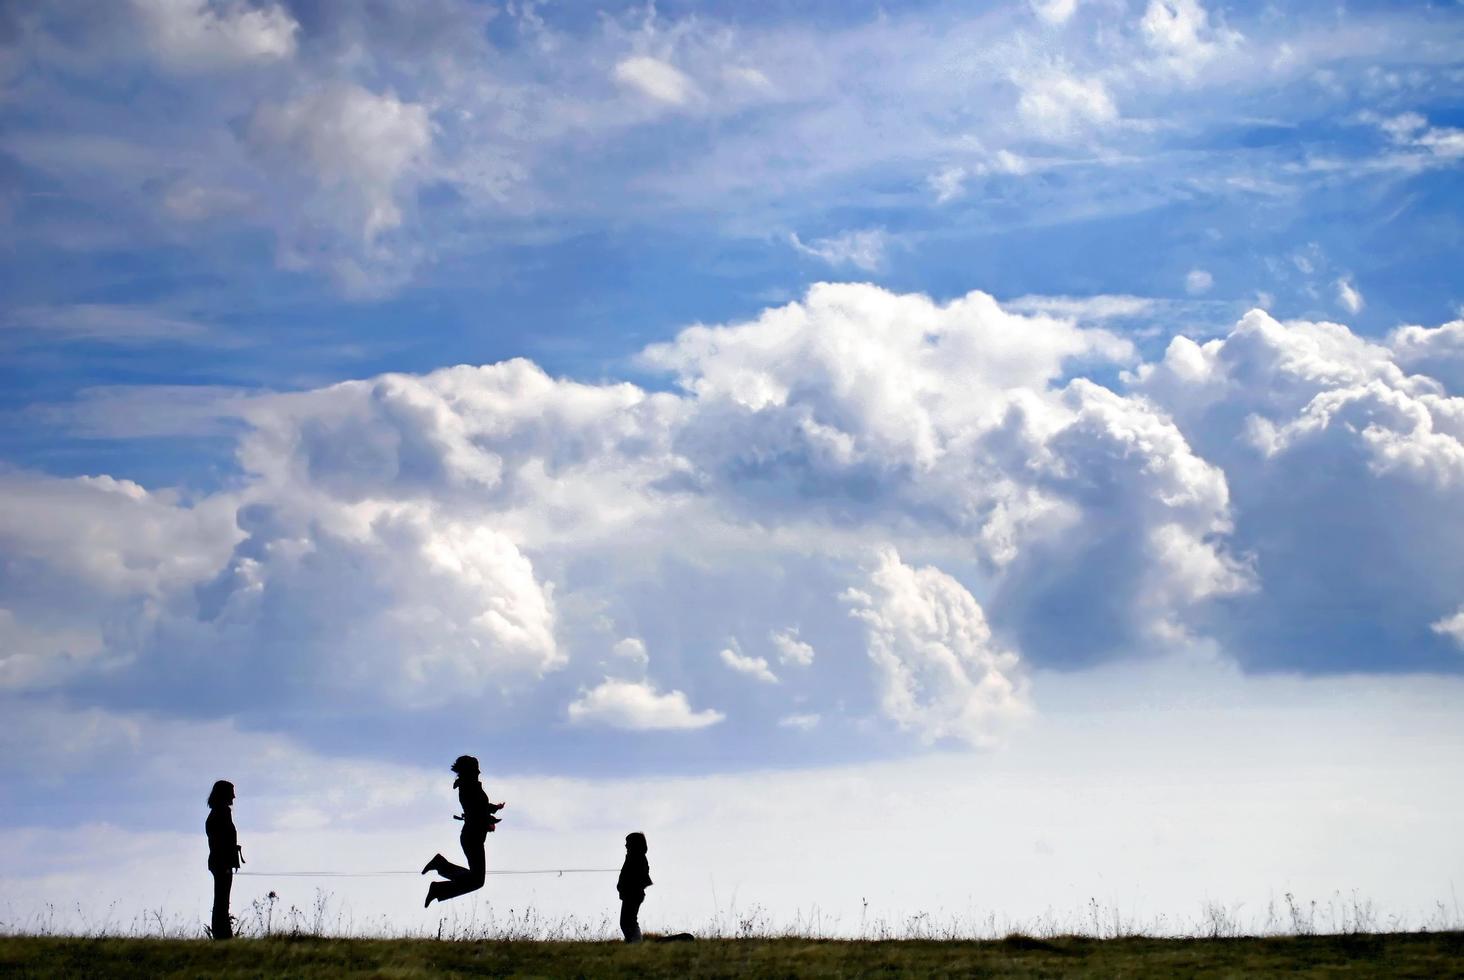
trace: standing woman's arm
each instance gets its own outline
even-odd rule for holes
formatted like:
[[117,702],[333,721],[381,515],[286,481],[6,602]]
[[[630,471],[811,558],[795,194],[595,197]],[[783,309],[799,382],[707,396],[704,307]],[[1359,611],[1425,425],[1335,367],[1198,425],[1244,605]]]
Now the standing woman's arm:
[[232,820],[232,815],[229,811],[226,816],[230,843],[229,852],[232,868],[238,870],[243,862],[242,853],[242,847],[238,844],[237,831]]

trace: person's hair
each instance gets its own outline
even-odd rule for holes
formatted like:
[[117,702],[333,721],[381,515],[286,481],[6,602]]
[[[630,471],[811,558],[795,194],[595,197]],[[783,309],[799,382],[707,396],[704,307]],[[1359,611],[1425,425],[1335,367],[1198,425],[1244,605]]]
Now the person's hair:
[[475,774],[480,773],[479,761],[474,757],[469,755],[462,755],[457,758],[451,767],[451,771],[462,774],[470,773]]
[[214,784],[210,792],[207,803],[210,808],[215,808],[230,805],[234,794],[234,785],[228,780],[218,780]]
[[632,832],[625,837],[627,849],[638,853],[645,854],[649,848],[644,834],[640,832]]

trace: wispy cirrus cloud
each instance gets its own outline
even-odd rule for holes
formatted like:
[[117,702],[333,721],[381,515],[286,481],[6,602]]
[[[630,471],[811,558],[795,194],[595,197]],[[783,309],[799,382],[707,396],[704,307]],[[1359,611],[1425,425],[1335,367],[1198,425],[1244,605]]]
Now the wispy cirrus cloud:
[[883,229],[873,228],[845,232],[805,243],[797,234],[790,234],[789,241],[799,253],[818,259],[832,267],[850,266],[869,272],[878,271],[884,263],[891,237]]
[[121,345],[142,345],[166,342],[226,345],[234,341],[228,334],[195,318],[180,316],[148,306],[98,303],[69,304],[19,307],[0,315],[0,327],[16,334],[25,334],[48,342],[82,340]]

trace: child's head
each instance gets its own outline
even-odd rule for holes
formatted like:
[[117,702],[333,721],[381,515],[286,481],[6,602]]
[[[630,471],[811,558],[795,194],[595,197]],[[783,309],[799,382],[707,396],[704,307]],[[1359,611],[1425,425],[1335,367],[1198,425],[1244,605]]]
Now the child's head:
[[648,848],[646,839],[643,833],[639,832],[632,832],[626,836],[625,841],[627,852],[643,854],[647,853]]

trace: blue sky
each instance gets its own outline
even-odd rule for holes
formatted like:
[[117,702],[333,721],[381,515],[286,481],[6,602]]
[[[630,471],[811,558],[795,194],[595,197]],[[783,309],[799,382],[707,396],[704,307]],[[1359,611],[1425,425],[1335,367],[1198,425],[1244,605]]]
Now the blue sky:
[[[1225,4],[1186,0],[1042,0],[1003,4],[653,4],[135,0],[106,7],[59,0],[0,10],[0,498],[0,705],[16,717],[1,770],[0,837],[17,848],[44,809],[64,832],[88,825],[93,790],[113,798],[117,834],[183,833],[190,826],[183,743],[288,758],[288,772],[251,766],[258,795],[326,813],[306,774],[353,766],[362,813],[305,821],[354,841],[425,817],[382,803],[374,765],[403,786],[480,742],[486,767],[559,800],[521,818],[537,833],[566,826],[596,784],[637,797],[650,779],[674,796],[710,776],[758,793],[757,773],[900,765],[1009,770],[1081,738],[1083,694],[1144,689],[1107,723],[1123,746],[1222,676],[1231,700],[1183,733],[1197,744],[1256,712],[1284,727],[1283,687],[1319,745],[1355,709],[1386,747],[1407,711],[1450,766],[1450,699],[1464,693],[1464,290],[1460,284],[1464,18],[1458,4]],[[49,894],[39,872],[0,884],[16,902]],[[1175,774],[1159,763],[1124,777],[1161,786]]]

